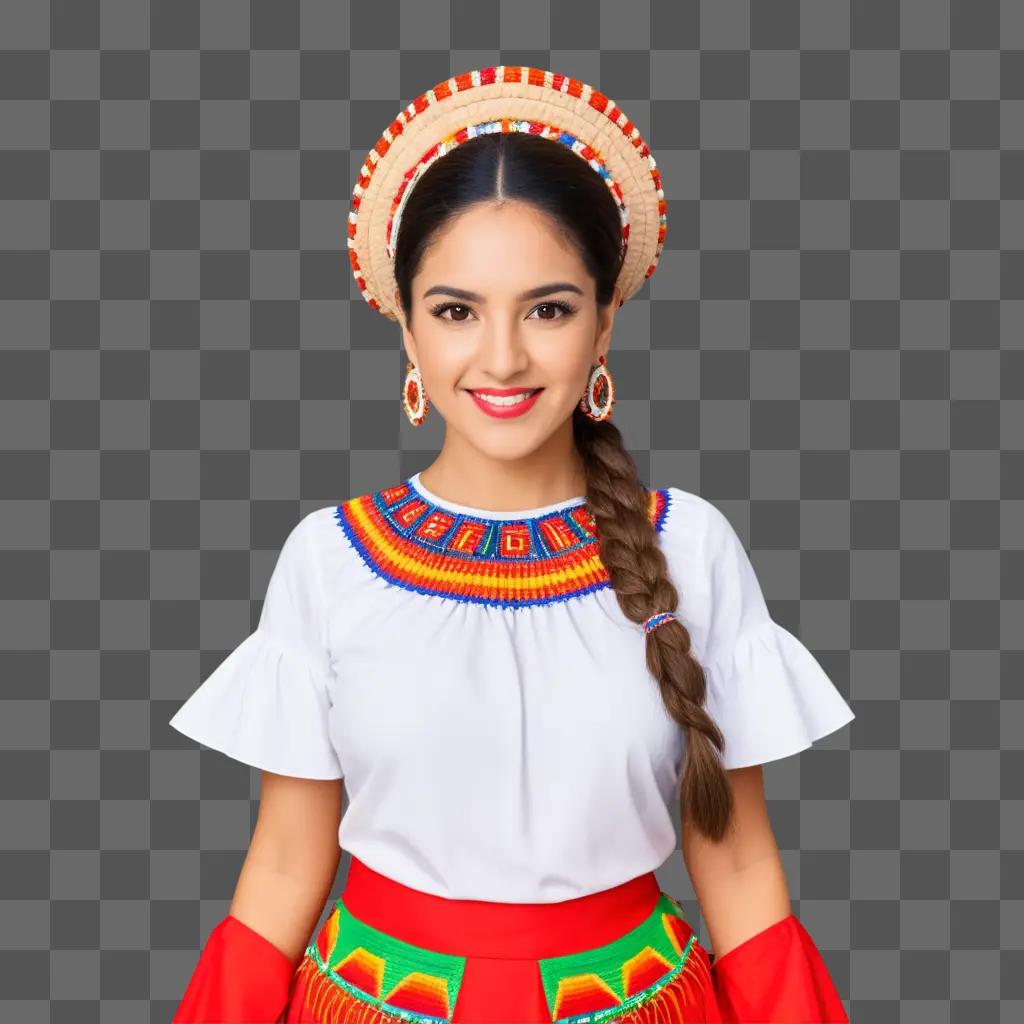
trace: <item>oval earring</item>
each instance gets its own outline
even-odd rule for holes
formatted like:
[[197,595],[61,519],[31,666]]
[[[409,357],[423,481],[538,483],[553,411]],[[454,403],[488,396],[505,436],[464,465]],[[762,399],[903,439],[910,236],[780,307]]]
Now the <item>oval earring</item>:
[[586,392],[580,402],[580,408],[591,420],[600,421],[609,418],[615,401],[613,380],[606,364],[606,356],[600,355],[598,363],[591,372]]
[[407,370],[402,392],[402,403],[404,412],[413,426],[421,426],[429,408],[429,402],[422,384],[422,378],[419,370],[412,362],[407,361]]

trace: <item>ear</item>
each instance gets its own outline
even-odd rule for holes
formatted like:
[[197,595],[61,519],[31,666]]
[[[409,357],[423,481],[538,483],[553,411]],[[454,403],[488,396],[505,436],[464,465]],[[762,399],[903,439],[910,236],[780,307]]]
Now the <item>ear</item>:
[[606,355],[610,346],[612,331],[616,314],[622,300],[621,288],[616,284],[612,299],[607,306],[599,310],[598,332],[595,341],[595,359],[602,354]]
[[399,297],[399,291],[396,289],[393,296],[395,309],[402,335],[402,344],[407,357],[409,361],[418,366],[415,342],[410,328],[406,320]]

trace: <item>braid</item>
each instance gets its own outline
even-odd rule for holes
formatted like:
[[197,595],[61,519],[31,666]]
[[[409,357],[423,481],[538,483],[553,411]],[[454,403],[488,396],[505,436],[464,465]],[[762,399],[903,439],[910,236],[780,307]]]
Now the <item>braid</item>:
[[[587,499],[597,526],[600,555],[622,611],[630,621],[640,624],[656,612],[677,609],[678,594],[650,520],[647,490],[639,478],[636,465],[624,444],[620,430],[608,420],[593,421],[578,409],[573,412],[573,435],[585,467]],[[692,654],[690,633],[678,618],[646,634],[647,667],[658,682],[667,711],[686,733],[686,754],[680,787],[681,813],[715,841],[722,839],[731,819],[734,800],[719,756],[725,739],[704,705],[707,684],[703,668]]]

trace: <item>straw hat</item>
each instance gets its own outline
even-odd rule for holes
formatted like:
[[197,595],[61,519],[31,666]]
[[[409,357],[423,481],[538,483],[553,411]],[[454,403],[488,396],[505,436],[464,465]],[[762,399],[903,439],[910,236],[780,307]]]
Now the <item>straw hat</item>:
[[466,72],[438,84],[422,94],[397,115],[368,154],[354,188],[348,226],[348,249],[354,276],[367,303],[390,319],[397,320],[393,260],[404,204],[420,175],[435,161],[457,145],[480,134],[501,131],[529,132],[567,145],[602,176],[619,205],[625,258],[617,283],[626,302],[654,272],[663,247],[666,230],[666,203],[655,159],[634,125],[614,102],[593,87],[568,76],[532,67],[496,66]]

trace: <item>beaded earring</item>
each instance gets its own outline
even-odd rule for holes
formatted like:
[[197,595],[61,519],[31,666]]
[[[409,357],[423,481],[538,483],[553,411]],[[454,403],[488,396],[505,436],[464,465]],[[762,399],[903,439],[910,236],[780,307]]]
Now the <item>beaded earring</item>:
[[409,360],[402,393],[402,403],[404,412],[413,426],[421,426],[429,408],[429,401],[424,390],[420,370]]
[[[610,417],[615,400],[614,395],[614,386],[611,374],[606,365],[606,358],[602,353],[598,363],[591,372],[586,392],[580,402],[580,409],[591,419],[597,421],[604,420]],[[603,392],[604,398],[603,403],[600,399]]]

